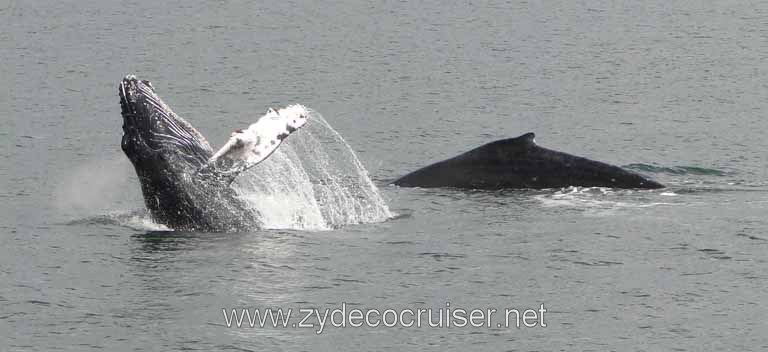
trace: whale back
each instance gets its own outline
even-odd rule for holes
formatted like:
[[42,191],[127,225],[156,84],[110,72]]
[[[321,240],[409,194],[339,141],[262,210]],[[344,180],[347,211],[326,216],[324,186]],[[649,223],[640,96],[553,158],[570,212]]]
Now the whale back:
[[628,171],[616,166],[540,147],[535,142],[535,134],[527,133],[518,137],[494,141],[449,159],[438,162],[408,174],[393,182],[393,184],[406,187],[447,187],[471,189],[538,189],[574,186],[629,188],[659,188],[663,186],[636,173]]

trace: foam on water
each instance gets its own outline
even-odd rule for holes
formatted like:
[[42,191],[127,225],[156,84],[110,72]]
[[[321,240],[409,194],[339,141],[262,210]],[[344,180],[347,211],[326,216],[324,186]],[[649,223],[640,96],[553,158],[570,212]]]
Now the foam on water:
[[656,195],[655,191],[621,190],[599,187],[567,187],[552,193],[535,196],[545,207],[566,207],[589,210],[609,210],[633,208],[645,208],[666,205],[673,205],[673,203],[655,201],[648,194]]
[[328,230],[350,224],[381,222],[394,216],[352,149],[341,136],[319,113],[309,109],[310,114],[309,123],[300,131],[292,136],[268,159],[238,177],[236,183],[242,197],[261,213],[264,227],[274,229]]

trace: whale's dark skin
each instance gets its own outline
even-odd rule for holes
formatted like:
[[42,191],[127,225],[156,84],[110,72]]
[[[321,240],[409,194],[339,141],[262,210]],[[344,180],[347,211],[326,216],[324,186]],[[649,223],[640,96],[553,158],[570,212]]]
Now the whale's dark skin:
[[505,139],[492,142],[455,157],[428,166],[408,174],[392,183],[404,187],[416,187],[427,188],[444,187],[491,190],[506,189],[537,189],[558,188],[571,186],[649,189],[663,188],[664,186],[639,174],[608,164],[540,147],[534,141],[535,134],[528,133],[516,138]]
[[210,231],[239,231],[257,228],[261,225],[258,213],[247,205],[230,186],[233,176],[218,175],[214,172],[201,171],[213,154],[212,148],[202,135],[187,122],[176,115],[155,93],[150,83],[128,75],[119,86],[119,92],[124,135],[121,144],[122,149],[133,164],[140,183],[146,207],[155,221],[177,230]]

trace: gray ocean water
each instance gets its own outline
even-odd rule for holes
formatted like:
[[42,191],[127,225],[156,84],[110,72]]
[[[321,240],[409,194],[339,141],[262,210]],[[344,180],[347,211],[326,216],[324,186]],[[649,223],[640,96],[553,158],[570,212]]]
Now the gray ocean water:
[[[402,350],[575,351],[758,351],[768,349],[768,262],[768,140],[763,136],[768,128],[768,6],[765,2],[463,1],[300,2],[192,1],[5,1],[0,8],[0,351],[276,350],[291,351]],[[346,226],[330,231],[266,230],[235,234],[157,232],[138,215],[143,205],[135,173],[118,146],[122,134],[116,84],[128,72],[151,80],[166,101],[217,145],[271,106],[302,103],[321,113],[355,151],[397,218],[378,223]],[[484,192],[395,188],[387,182],[407,172],[496,139],[515,136],[534,131],[540,145],[631,168],[669,185],[668,189],[642,192],[596,189]],[[546,327],[354,328],[245,328],[226,328],[222,308],[337,308],[343,305],[361,308],[513,308],[546,308]]]

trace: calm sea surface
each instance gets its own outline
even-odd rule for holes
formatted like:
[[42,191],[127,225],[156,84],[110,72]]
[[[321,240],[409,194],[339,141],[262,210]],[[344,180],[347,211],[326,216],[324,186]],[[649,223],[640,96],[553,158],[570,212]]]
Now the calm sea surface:
[[[768,350],[768,152],[768,5],[757,1],[677,2],[554,1],[550,2],[420,1],[253,2],[241,1],[2,1],[0,6],[0,351],[268,350],[301,351],[377,350],[600,351]],[[116,84],[128,72],[151,80],[166,101],[217,145],[270,107],[300,102],[320,112],[357,153],[397,218],[378,223],[346,226],[330,231],[266,230],[235,234],[161,232],[139,212],[144,208],[135,173],[118,146],[122,134]],[[488,192],[400,189],[387,183],[406,172],[496,139],[515,136],[534,131],[540,145],[631,168],[669,185],[665,190],[640,192],[593,189]],[[345,302],[349,309],[485,308],[546,308],[545,327],[341,328],[227,328],[221,308],[340,308]]]

